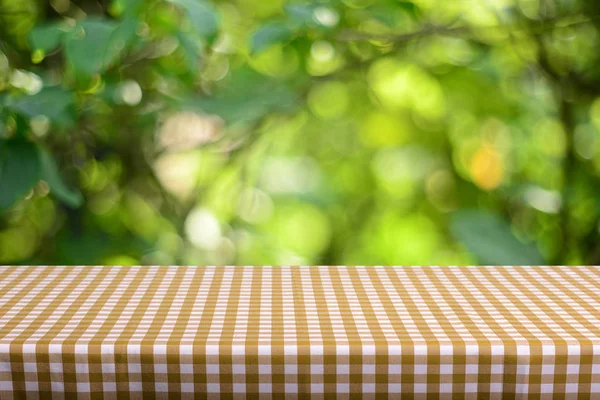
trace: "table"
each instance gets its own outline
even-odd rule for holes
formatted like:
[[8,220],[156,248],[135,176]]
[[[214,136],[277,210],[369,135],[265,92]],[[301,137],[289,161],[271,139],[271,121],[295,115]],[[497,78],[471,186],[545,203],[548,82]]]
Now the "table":
[[418,398],[552,398],[563,397],[600,398],[600,267],[200,267],[0,266],[0,398],[137,398],[175,399],[182,398],[323,398],[335,394],[340,398]]

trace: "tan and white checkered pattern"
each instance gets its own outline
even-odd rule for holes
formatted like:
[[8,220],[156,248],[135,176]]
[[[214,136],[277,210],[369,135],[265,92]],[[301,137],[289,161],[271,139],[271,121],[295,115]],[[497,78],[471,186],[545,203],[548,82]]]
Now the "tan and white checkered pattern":
[[600,398],[600,267],[110,267],[70,267],[0,267],[0,399],[25,398],[146,398],[166,399],[189,398],[321,398],[336,395],[341,398],[398,398],[400,393],[411,398]]

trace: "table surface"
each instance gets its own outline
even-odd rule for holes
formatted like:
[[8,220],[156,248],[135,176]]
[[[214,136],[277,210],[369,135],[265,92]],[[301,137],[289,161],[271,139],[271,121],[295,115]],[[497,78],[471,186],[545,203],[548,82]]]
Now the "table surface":
[[0,267],[0,397],[4,399],[26,392],[51,393],[58,397],[76,393],[81,398],[147,395],[179,398],[197,394],[229,396],[324,395],[390,395],[401,391],[419,394],[450,392],[476,398],[478,394],[521,396],[583,393],[600,395],[600,267],[216,267],[58,267]]

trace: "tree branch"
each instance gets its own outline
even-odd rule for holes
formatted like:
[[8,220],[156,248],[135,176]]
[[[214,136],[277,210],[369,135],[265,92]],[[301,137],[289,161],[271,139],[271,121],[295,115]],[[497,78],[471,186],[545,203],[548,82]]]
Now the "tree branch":
[[534,36],[539,45],[538,60],[538,65],[542,71],[548,78],[555,87],[555,94],[559,117],[565,133],[565,157],[562,164],[563,172],[562,206],[559,215],[559,222],[561,234],[560,247],[553,258],[551,264],[565,264],[568,260],[569,251],[573,250],[572,246],[574,242],[569,211],[572,183],[575,179],[576,161],[573,142],[575,123],[572,106],[567,100],[566,92],[571,89],[574,85],[570,78],[573,74],[562,75],[555,70],[550,64],[545,46],[539,34]]
[[[501,24],[493,26],[481,27],[457,26],[448,25],[436,26],[437,25],[427,26],[421,30],[400,35],[388,34],[379,35],[349,30],[343,30],[336,35],[334,39],[342,42],[365,41],[385,41],[393,43],[401,43],[424,37],[436,35],[446,35],[450,36],[468,34],[474,32],[495,31],[500,29],[509,30],[512,32],[525,30],[518,23],[513,24]],[[533,21],[525,32],[529,33],[540,34],[554,27],[559,24],[564,28],[589,23],[599,18],[600,16],[586,16],[579,14],[572,15]]]

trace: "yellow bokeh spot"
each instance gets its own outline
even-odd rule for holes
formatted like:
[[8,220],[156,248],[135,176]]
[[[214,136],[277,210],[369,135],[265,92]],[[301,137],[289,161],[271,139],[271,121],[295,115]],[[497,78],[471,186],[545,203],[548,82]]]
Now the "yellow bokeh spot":
[[475,152],[471,159],[470,166],[471,177],[474,183],[479,187],[485,190],[491,190],[497,188],[502,182],[505,170],[502,158],[498,151],[490,145],[485,144],[475,151]]

